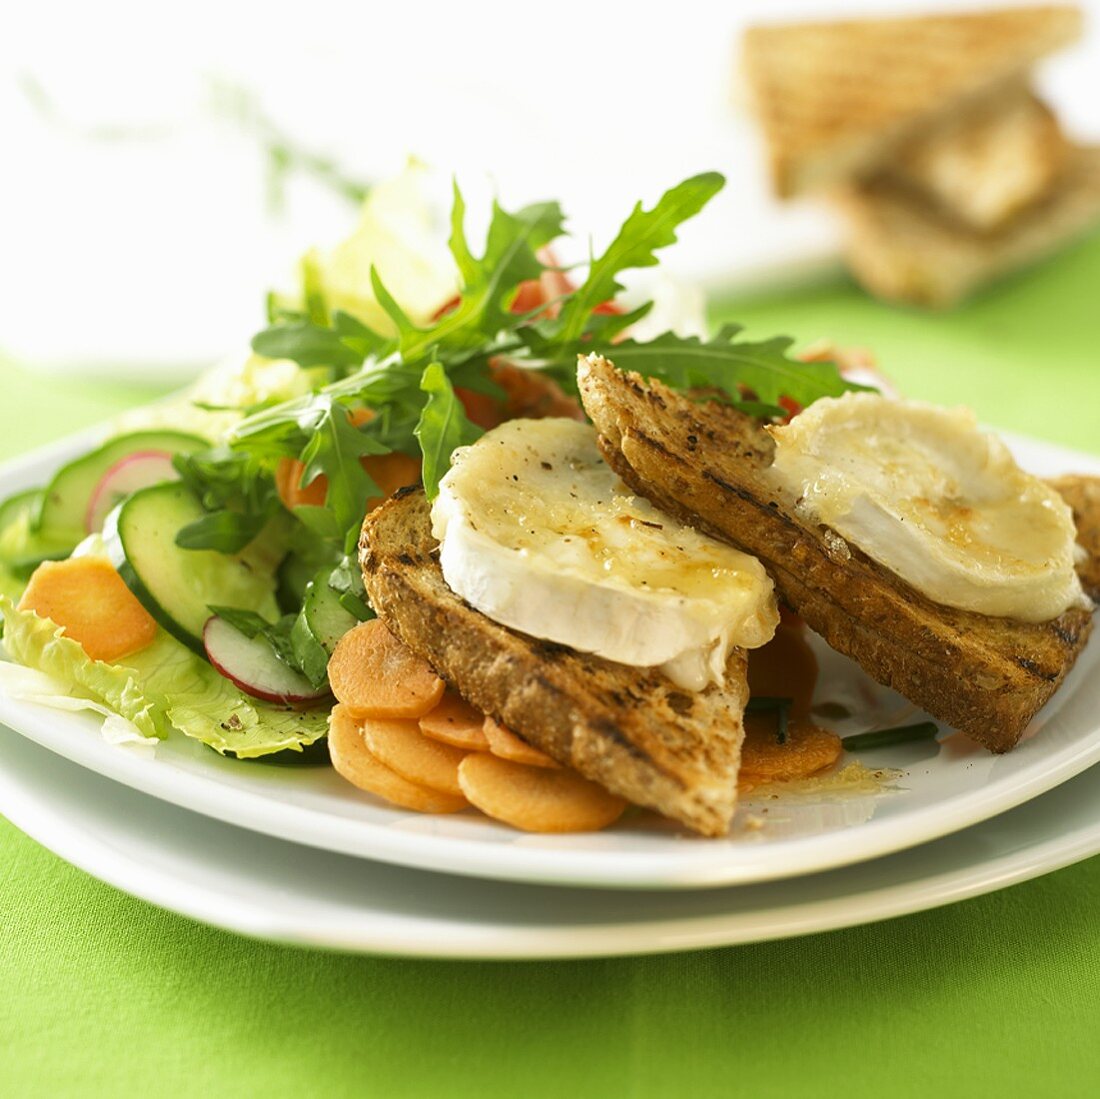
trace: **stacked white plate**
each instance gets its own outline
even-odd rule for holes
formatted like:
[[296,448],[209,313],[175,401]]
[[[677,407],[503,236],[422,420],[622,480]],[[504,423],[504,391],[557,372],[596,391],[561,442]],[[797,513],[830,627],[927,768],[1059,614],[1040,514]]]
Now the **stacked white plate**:
[[[351,788],[326,767],[231,761],[181,737],[139,750],[107,744],[93,715],[58,711],[0,696],[0,813],[51,850],[104,881],[166,908],[248,935],[356,951],[430,956],[524,958],[623,954],[690,949],[814,932],[913,912],[1003,887],[1100,852],[1100,768],[1089,769],[1100,757],[1100,646],[1092,644],[1015,752],[996,758],[945,729],[937,740],[880,749],[861,761],[890,775],[855,792],[826,789],[775,799],[744,799],[729,839],[703,840],[641,815],[600,834],[531,837],[473,815],[422,816],[387,806]],[[836,726],[842,734],[923,717],[898,696],[873,684],[849,662],[821,645],[818,701],[853,714]],[[7,491],[43,483],[56,465],[89,446],[85,435],[0,470]],[[1100,460],[1018,438],[1011,441],[1022,464],[1042,475],[1068,471],[1100,472]]]

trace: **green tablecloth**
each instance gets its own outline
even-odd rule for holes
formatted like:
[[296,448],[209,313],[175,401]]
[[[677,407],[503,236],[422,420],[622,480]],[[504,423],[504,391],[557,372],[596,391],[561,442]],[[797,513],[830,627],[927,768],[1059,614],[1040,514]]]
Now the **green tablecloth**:
[[[1006,891],[911,918],[811,938],[678,956],[574,963],[464,964],[343,957],[246,941],[137,902],[66,865],[0,820],[0,1095],[228,1095],[513,1096],[868,1095],[1095,1095],[1100,1089],[1100,859]],[[762,334],[779,330],[875,347],[885,368],[909,395],[973,404],[990,423],[1100,451],[1100,240],[1095,240],[946,317],[877,306],[840,279],[779,296],[720,303],[715,312]],[[0,409],[0,451],[7,455],[67,432],[147,396],[122,386],[48,381],[8,366]]]

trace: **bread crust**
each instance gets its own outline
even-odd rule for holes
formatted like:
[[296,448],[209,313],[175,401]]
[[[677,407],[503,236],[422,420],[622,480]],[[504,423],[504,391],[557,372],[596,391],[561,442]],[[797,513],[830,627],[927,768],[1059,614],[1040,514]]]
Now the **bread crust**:
[[1078,542],[1085,555],[1077,567],[1085,593],[1096,602],[1100,602],[1100,476],[1067,475],[1047,480],[1049,484],[1059,493],[1071,508],[1078,533]]
[[1057,689],[1086,641],[1092,625],[1089,610],[1073,608],[1048,623],[1028,624],[937,605],[824,526],[809,525],[762,474],[773,460],[774,443],[758,422],[716,401],[697,403],[659,383],[619,371],[603,357],[589,356],[578,370],[582,400],[599,433],[602,453],[628,485],[668,512],[762,559],[783,598],[832,647],[856,660],[868,674],[996,753],[1014,748],[1033,716]]
[[725,685],[694,693],[682,691],[656,670],[632,668],[537,639],[499,625],[465,604],[445,583],[438,561],[438,544],[431,534],[429,505],[421,489],[403,490],[365,518],[360,545],[360,561],[371,605],[386,625],[469,701],[549,755],[633,803],[653,809],[708,837],[727,833],[733,814],[743,732],[742,715],[748,696],[746,657],[741,649],[731,654]]

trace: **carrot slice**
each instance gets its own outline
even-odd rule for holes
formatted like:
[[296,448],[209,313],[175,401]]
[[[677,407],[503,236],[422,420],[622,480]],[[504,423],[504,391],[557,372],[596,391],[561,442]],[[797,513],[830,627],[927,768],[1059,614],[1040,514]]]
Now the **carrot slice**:
[[746,735],[742,750],[741,777],[747,784],[788,780],[807,777],[820,771],[836,762],[842,751],[841,739],[834,733],[797,718],[789,722],[785,743],[778,743],[775,716],[765,713],[745,715]]
[[367,511],[372,510],[396,492],[399,488],[418,483],[421,476],[421,460],[399,452],[393,452],[388,454],[363,456],[359,461],[364,470],[374,481],[381,491],[382,495],[369,498],[367,504]]
[[301,506],[311,506],[320,507],[324,505],[327,497],[328,481],[324,473],[319,475],[303,487],[300,483],[306,467],[297,459],[283,456],[279,459],[275,472],[275,485],[280,499],[289,510]]
[[332,710],[328,739],[330,756],[335,770],[354,786],[404,808],[426,813],[451,813],[466,807],[468,803],[464,797],[445,794],[409,781],[379,761],[366,746],[362,730],[353,714],[344,705],[338,705]]
[[625,801],[570,770],[550,770],[511,762],[486,753],[472,753],[459,764],[458,773],[461,788],[470,802],[488,816],[528,832],[555,833],[599,830],[616,821],[626,807]]
[[458,780],[458,767],[467,752],[424,736],[416,722],[388,719],[366,718],[361,721],[362,734],[367,748],[383,764],[410,782],[459,797],[463,796]]
[[499,758],[516,763],[542,768],[555,769],[561,766],[548,755],[530,745],[508,729],[489,717],[485,717],[483,730],[491,753]]
[[154,641],[158,625],[129,589],[114,568],[105,559],[94,557],[78,557],[56,562],[49,561],[41,563],[32,575],[18,605],[20,610],[29,610],[62,626],[66,635],[79,643],[91,659],[110,662],[144,648]]
[[455,692],[447,690],[437,707],[419,719],[420,729],[425,735],[443,743],[468,750],[489,750],[489,743],[483,729],[484,715]]
[[343,636],[337,644],[328,667],[329,682],[334,695],[358,717],[416,719],[427,713],[437,705],[443,694],[444,684],[427,663],[419,658],[392,634],[380,620],[375,619],[359,624]]

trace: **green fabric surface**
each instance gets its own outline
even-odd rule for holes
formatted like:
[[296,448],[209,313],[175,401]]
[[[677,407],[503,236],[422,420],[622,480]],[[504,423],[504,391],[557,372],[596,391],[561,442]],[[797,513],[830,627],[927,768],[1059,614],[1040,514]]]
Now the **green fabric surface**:
[[[0,1096],[105,1095],[477,1097],[608,1096],[1088,1096],[1100,1089],[1100,919],[1100,858],[977,900],[886,923],[776,943],[653,958],[543,963],[444,963],[351,957],[246,941],[141,903],[73,869],[0,820]],[[822,336],[875,348],[883,367],[909,395],[972,404],[989,423],[1100,451],[1094,424],[1100,404],[1099,240],[1095,240],[947,315],[922,314],[873,304],[841,277],[796,291],[718,303],[715,315],[745,322],[754,333],[790,332],[803,343]],[[130,387],[41,377],[0,365],[6,399],[0,403],[0,456],[15,454],[152,395]]]

